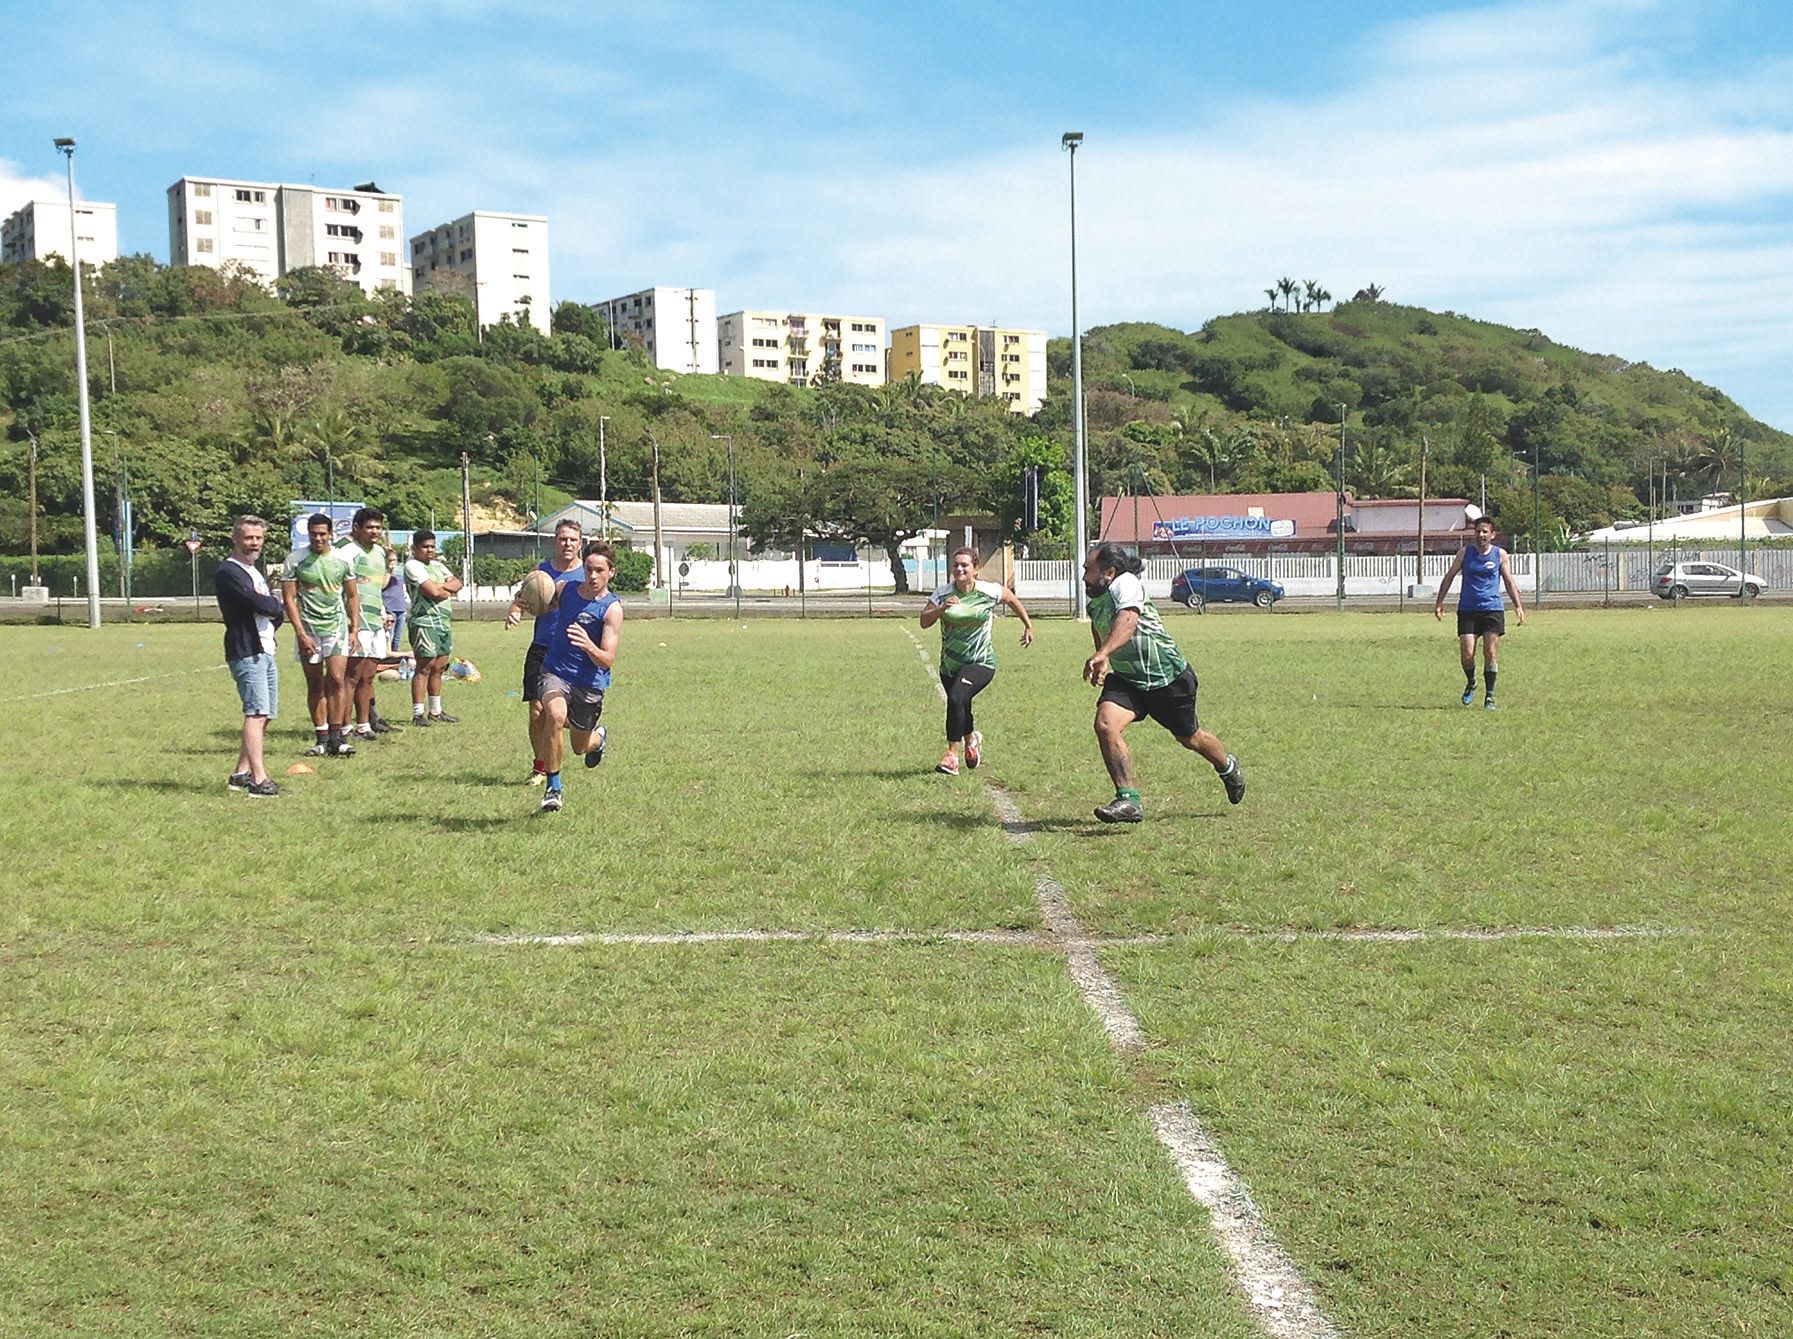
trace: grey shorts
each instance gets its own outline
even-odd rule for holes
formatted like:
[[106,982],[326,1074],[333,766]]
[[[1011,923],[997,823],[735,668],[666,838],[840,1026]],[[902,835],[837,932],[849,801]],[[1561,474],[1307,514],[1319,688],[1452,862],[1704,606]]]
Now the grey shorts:
[[549,672],[543,672],[540,682],[541,700],[546,701],[559,695],[567,701],[567,718],[570,726],[582,733],[589,733],[595,729],[602,711],[605,690],[572,684]]

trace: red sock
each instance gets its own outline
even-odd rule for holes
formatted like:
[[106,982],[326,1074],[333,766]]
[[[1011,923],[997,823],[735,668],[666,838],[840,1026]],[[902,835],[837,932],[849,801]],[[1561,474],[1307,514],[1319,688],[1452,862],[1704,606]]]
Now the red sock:
[[533,771],[538,774],[546,775],[547,769],[544,761],[538,758],[533,761]]

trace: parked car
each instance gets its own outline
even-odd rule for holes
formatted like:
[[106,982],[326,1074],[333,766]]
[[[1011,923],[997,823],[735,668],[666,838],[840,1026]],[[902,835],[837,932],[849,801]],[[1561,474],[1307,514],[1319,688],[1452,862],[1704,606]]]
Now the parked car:
[[1746,585],[1751,597],[1759,597],[1767,590],[1766,582],[1753,575],[1746,575],[1731,567],[1711,562],[1682,562],[1665,561],[1658,567],[1653,580],[1653,590],[1661,599],[1672,600],[1701,595],[1740,597]]
[[1233,567],[1204,567],[1188,569],[1172,580],[1171,595],[1173,599],[1191,608],[1199,609],[1209,602],[1249,602],[1267,610],[1285,595],[1283,586],[1273,581],[1253,576]]

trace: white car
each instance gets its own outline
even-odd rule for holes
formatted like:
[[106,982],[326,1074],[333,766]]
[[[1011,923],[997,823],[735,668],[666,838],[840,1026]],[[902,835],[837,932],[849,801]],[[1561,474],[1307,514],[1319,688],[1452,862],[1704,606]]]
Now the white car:
[[1659,597],[1671,601],[1701,595],[1740,597],[1746,587],[1751,598],[1760,597],[1767,589],[1766,583],[1754,575],[1746,575],[1731,567],[1711,562],[1679,562],[1665,561],[1656,570],[1652,588]]

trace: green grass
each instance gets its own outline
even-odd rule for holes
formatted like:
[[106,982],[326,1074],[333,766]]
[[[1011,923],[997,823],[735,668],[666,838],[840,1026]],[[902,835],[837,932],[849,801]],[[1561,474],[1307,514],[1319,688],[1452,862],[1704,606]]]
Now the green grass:
[[[1346,1335],[1759,1335],[1793,1330],[1793,1137],[1783,803],[1793,784],[1779,662],[1793,614],[1771,608],[1545,613],[1505,643],[1500,714],[1462,709],[1451,633],[1420,616],[1178,617],[1172,625],[1202,676],[1201,715],[1245,761],[1251,794],[1234,810],[1205,766],[1148,725],[1132,731],[1148,822],[1103,829],[1088,812],[1109,793],[1088,729],[1094,694],[1077,679],[1088,632],[1052,622],[1026,653],[1000,628],[1001,675],[978,704],[990,765],[1039,830],[1024,849],[1003,839],[977,777],[936,778],[940,704],[912,644],[894,622],[630,622],[603,769],[569,773],[567,812],[538,819],[514,682],[523,642],[484,623],[461,633],[486,680],[447,690],[463,726],[414,732],[296,777],[303,683],[289,659],[270,762],[290,793],[268,804],[225,793],[235,705],[213,627],[0,630],[9,747],[0,769],[0,1278],[0,1332],[27,1334],[1252,1334],[1217,1248],[1144,1118],[1152,1101],[1188,1100]],[[949,943],[494,947],[481,936],[627,930],[1036,928],[1032,880],[1054,873],[1088,930],[1171,938],[1104,954],[1152,1043],[1137,1063],[1115,1057],[1050,951]],[[1676,930],[1651,940],[1286,944],[1236,933],[1290,928],[1619,925]],[[29,694],[141,676],[146,683],[28,699]]]

